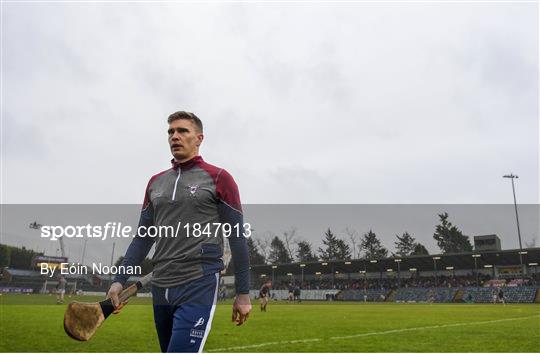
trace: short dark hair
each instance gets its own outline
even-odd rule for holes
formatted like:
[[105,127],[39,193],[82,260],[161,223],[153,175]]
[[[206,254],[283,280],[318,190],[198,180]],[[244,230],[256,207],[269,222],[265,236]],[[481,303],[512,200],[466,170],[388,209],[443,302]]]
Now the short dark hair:
[[177,111],[169,116],[167,120],[168,125],[169,124],[176,120],[183,119],[192,121],[196,126],[201,133],[203,132],[203,125],[201,120],[193,113],[185,111]]

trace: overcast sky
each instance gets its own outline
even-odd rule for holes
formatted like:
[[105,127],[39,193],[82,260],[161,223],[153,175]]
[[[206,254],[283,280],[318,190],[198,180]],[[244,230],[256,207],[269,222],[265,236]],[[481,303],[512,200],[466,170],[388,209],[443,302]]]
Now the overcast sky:
[[538,3],[326,3],[231,3],[227,4],[85,3],[4,3],[2,17],[2,204],[15,203],[141,203],[148,177],[170,166],[166,130],[166,116],[179,109],[195,112],[205,123],[205,139],[201,153],[207,161],[229,170],[238,183],[244,204],[304,203],[412,203],[513,203],[510,182],[501,176],[511,172],[519,175],[516,186],[519,203],[539,203],[538,46]]

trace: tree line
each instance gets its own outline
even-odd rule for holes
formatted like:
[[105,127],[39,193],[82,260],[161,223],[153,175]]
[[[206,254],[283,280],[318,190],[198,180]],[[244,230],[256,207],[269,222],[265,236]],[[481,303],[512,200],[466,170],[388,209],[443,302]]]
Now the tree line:
[[44,254],[41,252],[36,252],[32,250],[27,249],[23,246],[21,247],[11,246],[0,244],[0,270],[5,267],[27,270],[33,269],[32,261],[34,257],[40,255]]
[[[343,231],[343,235],[339,238],[329,227],[324,233],[322,240],[322,246],[315,250],[310,242],[301,239],[298,235],[297,229],[293,227],[279,235],[267,234],[261,237],[248,239],[248,245],[251,264],[269,264],[303,262],[330,261],[358,259],[379,259],[394,256],[428,255],[429,253],[425,246],[420,243],[407,231],[400,235],[395,235],[395,253],[391,252],[385,247],[372,229],[361,235],[356,230],[347,228]],[[464,235],[461,230],[450,222],[448,213],[439,214],[439,223],[436,227],[433,236],[442,253],[455,253],[471,251],[473,249],[468,236]]]

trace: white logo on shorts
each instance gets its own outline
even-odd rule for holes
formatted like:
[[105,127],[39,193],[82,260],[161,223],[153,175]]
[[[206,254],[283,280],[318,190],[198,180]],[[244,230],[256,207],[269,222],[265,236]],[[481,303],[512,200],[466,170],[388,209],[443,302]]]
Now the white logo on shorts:
[[201,340],[204,336],[204,330],[201,330],[191,329],[190,333],[190,337],[199,338],[201,338]]
[[200,326],[204,324],[204,319],[202,316],[201,319],[200,317],[196,323],[195,323],[194,327],[196,327]]

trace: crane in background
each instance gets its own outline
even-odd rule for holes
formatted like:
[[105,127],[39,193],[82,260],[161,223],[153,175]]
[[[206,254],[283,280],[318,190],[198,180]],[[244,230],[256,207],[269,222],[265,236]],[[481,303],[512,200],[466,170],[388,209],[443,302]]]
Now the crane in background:
[[[58,240],[60,244],[60,248],[61,254],[62,257],[66,257],[64,242],[62,237],[59,237]],[[29,228],[39,230],[44,225],[37,223],[39,222],[35,221],[29,224]]]

